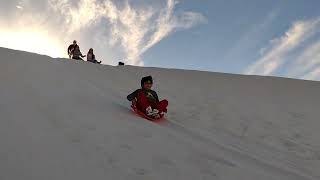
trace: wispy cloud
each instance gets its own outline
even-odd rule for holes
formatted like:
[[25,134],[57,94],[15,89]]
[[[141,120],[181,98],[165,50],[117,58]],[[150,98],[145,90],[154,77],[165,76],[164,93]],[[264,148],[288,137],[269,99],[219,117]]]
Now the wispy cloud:
[[[1,36],[10,32],[31,31],[41,31],[42,34],[48,34],[47,40],[49,45],[51,40],[58,41],[61,47],[65,48],[69,42],[75,39],[79,40],[82,49],[86,49],[90,47],[94,47],[100,58],[106,63],[111,63],[120,59],[126,59],[128,64],[143,65],[142,55],[152,47],[171,34],[177,31],[191,28],[199,24],[207,21],[205,17],[199,13],[190,11],[175,11],[179,1],[173,0],[145,1],[115,0],[50,0],[46,1],[40,0],[16,0],[16,3],[5,3],[4,6],[0,7],[0,11],[4,9],[9,9],[5,15],[0,17],[0,32],[7,32],[0,34]],[[33,44],[29,42],[36,49],[42,45]],[[62,51],[60,55],[64,56],[66,51]]]
[[[238,40],[234,42],[233,46],[227,51],[225,57],[223,58],[227,60],[229,59],[233,59],[236,57],[238,57],[247,52],[248,53],[249,51],[252,55],[252,49],[257,46],[263,36],[271,26],[274,21],[277,17],[279,13],[279,9],[272,9],[264,18],[260,19],[257,20],[257,23],[255,23],[244,33],[240,36]],[[265,50],[261,49],[260,52],[264,51]]]
[[172,33],[176,31],[190,28],[200,23],[206,22],[206,18],[200,14],[195,12],[183,12],[177,15],[174,13],[175,7],[178,2],[174,0],[167,0],[165,5],[162,7],[146,6],[134,7],[126,0],[121,7],[110,0],[101,1],[95,0],[80,0],[78,4],[74,4],[69,0],[49,0],[49,6],[57,15],[57,13],[64,17],[64,27],[67,27],[66,31],[70,34],[91,26],[95,26],[103,20],[107,21],[107,25],[102,29],[107,37],[101,39],[107,40],[109,45],[113,46],[120,44],[124,51],[129,64],[143,65],[143,61],[141,61],[141,55],[153,46]]
[[306,74],[303,76],[302,77],[303,79],[310,80],[320,80],[320,67],[316,68],[310,72]]
[[[309,41],[313,36],[319,32],[320,24],[320,18],[309,20],[303,21],[299,21],[295,22],[292,26],[282,37],[272,40],[268,49],[263,51],[265,52],[260,59],[259,59],[253,64],[248,68],[246,69],[245,74],[271,75],[274,73],[288,61],[288,57],[294,53],[297,53],[296,50],[300,47],[307,45],[305,43]],[[308,52],[297,52],[303,55]]]
[[320,41],[317,41],[306,47],[303,51],[296,59],[288,68],[288,75],[294,77],[301,77],[307,79],[311,79],[320,78],[319,73],[316,72],[320,72]]
[[19,9],[23,9],[23,7],[19,5],[16,5],[16,8]]

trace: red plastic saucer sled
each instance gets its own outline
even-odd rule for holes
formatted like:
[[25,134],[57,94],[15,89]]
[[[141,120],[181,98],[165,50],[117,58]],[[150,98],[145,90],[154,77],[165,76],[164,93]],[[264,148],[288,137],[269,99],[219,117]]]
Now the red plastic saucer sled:
[[165,121],[164,115],[162,114],[159,119],[152,118],[148,116],[139,110],[137,108],[134,103],[131,105],[131,107],[132,109],[134,113],[135,113],[139,116],[145,119],[156,123],[161,123],[159,122]]

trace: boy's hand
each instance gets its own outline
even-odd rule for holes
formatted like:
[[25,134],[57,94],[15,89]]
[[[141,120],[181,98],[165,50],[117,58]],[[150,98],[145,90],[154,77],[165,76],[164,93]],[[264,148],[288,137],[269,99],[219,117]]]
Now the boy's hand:
[[137,98],[134,98],[136,99],[132,100],[132,103],[135,107],[137,103]]

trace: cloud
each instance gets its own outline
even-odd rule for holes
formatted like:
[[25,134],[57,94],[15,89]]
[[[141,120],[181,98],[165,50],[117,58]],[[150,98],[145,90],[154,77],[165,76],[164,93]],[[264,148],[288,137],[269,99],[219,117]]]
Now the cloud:
[[166,8],[160,12],[160,16],[158,17],[156,25],[155,26],[154,24],[152,29],[154,29],[153,33],[147,42],[148,43],[145,43],[141,49],[141,53],[143,53],[156,44],[171,33],[177,30],[186,29],[188,29],[200,23],[205,23],[208,21],[205,17],[198,13],[192,12],[185,12],[179,17],[174,16],[173,13],[176,2],[173,0],[168,0],[167,4],[167,8]]
[[317,41],[306,47],[303,51],[289,67],[288,75],[294,77],[301,77],[305,79],[320,79],[320,74],[317,72],[320,72],[320,41]]
[[19,9],[23,9],[23,7],[19,5],[16,5],[16,8]]
[[304,79],[309,80],[320,80],[320,69],[319,67],[317,68],[312,71],[308,73],[301,77]]
[[[258,19],[257,22],[252,25],[251,26],[247,31],[240,36],[238,40],[236,40],[229,50],[225,53],[225,55],[224,59],[228,60],[229,59],[234,59],[235,57],[244,56],[245,53],[249,53],[252,54],[252,49],[255,48],[260,41],[263,36],[271,26],[274,21],[278,17],[279,11],[279,9],[275,8],[270,11],[263,19]],[[262,53],[266,50],[261,48],[260,53]]]
[[78,4],[74,4],[68,0],[49,0],[49,5],[54,12],[59,14],[65,18],[64,26],[69,27],[67,33],[73,33],[91,26],[95,26],[103,20],[107,21],[107,25],[102,30],[107,35],[103,39],[107,41],[109,45],[113,46],[120,45],[124,51],[129,64],[139,65],[143,65],[143,61],[141,61],[141,55],[153,46],[172,33],[176,31],[190,28],[200,23],[204,23],[206,21],[205,17],[198,13],[194,12],[183,12],[179,15],[175,15],[174,12],[177,1],[173,0],[167,0],[166,5],[160,8],[158,7],[147,6],[133,7],[128,1],[124,1],[122,7],[117,6],[113,1],[109,0],[102,1],[92,0],[80,0]]
[[290,55],[296,53],[300,53],[302,52],[297,52],[299,47],[301,47],[319,32],[320,24],[320,18],[313,19],[304,21],[299,21],[295,22],[289,30],[281,37],[275,39],[271,41],[270,46],[267,50],[264,50],[265,54],[253,64],[248,68],[245,71],[246,74],[270,75],[272,75],[288,61]]
[[167,0],[147,2],[141,1],[138,2],[126,0],[52,0],[45,1],[38,0],[22,0],[18,1],[4,1],[6,9],[10,9],[10,17],[4,14],[0,19],[0,31],[5,32],[19,31],[27,27],[28,31],[35,29],[49,35],[49,38],[59,41],[62,47],[67,46],[66,43],[75,39],[79,39],[81,47],[87,48],[94,45],[95,49],[100,48],[96,52],[101,52],[105,59],[126,59],[128,64],[143,65],[141,56],[152,47],[171,34],[180,30],[188,29],[206,21],[205,17],[199,13],[190,11],[175,12],[175,9],[178,4],[177,0]]

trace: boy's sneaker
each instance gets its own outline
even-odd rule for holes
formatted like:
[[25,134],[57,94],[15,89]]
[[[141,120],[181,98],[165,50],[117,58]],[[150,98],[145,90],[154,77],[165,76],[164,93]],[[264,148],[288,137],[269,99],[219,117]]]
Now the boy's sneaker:
[[153,118],[158,119],[161,117],[159,113],[159,110],[155,109],[153,109],[149,106],[146,110],[146,115]]
[[150,106],[146,108],[146,114],[149,116],[153,116],[153,111],[151,107],[152,106]]
[[161,115],[160,117],[160,114],[156,113],[158,114],[154,114],[152,117],[155,119],[160,119]]
[[153,111],[153,118],[158,119],[162,118],[160,117],[163,116],[162,111],[160,114],[159,110],[155,109]]
[[155,109],[153,109],[152,113],[155,114],[159,114],[159,110]]
[[154,109],[153,109],[152,113],[152,117],[156,119],[159,119],[160,118],[159,111],[160,110]]

